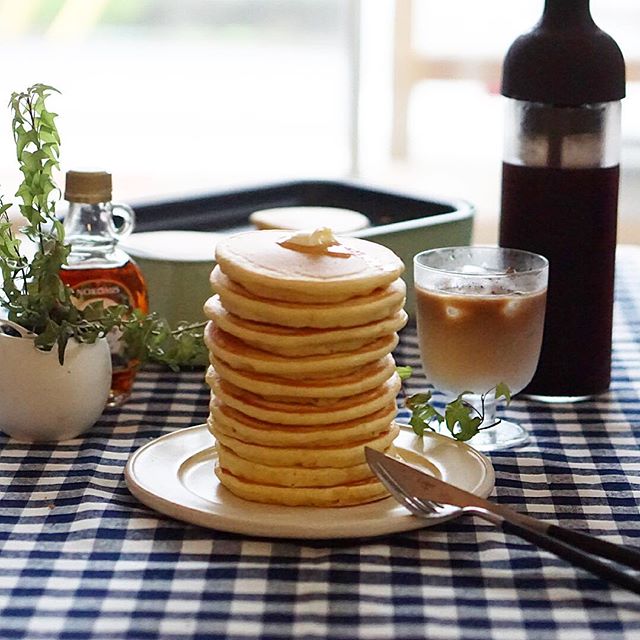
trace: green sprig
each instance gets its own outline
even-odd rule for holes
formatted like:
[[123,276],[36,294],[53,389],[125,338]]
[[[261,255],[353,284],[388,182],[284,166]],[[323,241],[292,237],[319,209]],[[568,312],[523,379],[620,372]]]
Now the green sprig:
[[138,310],[134,310],[133,314],[121,323],[127,356],[138,361],[151,361],[165,365],[176,371],[182,366],[195,365],[200,364],[207,359],[208,353],[204,341],[203,335],[206,322],[194,323],[181,322],[176,328],[172,329],[166,320],[155,313],[144,314]]
[[35,345],[42,350],[58,349],[59,362],[63,362],[67,343],[72,338],[83,343],[93,343],[115,328],[120,329],[128,355],[139,361],[157,361],[176,369],[181,366],[201,363],[206,352],[202,338],[204,323],[190,324],[183,323],[172,330],[165,320],[154,314],[146,314],[117,305],[106,308],[101,301],[93,302],[81,310],[74,306],[72,289],[61,280],[60,271],[67,263],[71,246],[65,243],[64,229],[54,210],[61,194],[53,178],[53,171],[59,169],[60,139],[56,124],[57,114],[47,109],[47,99],[54,93],[59,93],[54,87],[37,83],[23,92],[12,94],[9,104],[12,114],[12,129],[22,181],[15,195],[19,200],[19,210],[27,222],[21,231],[35,245],[35,251],[29,259],[23,252],[20,240],[14,233],[8,214],[11,205],[0,198],[0,274],[2,278],[2,294],[0,303],[6,310],[9,319],[36,334]]
[[[503,397],[508,405],[512,399],[509,387],[505,383],[501,382],[480,396],[480,410],[464,399],[472,393],[468,391],[463,392],[452,401],[446,404],[444,413],[438,411],[432,404],[432,392],[428,391],[407,396],[403,387],[404,403],[411,413],[409,424],[417,436],[423,437],[426,431],[437,432],[443,424],[455,439],[461,441],[469,440],[483,430],[499,425],[500,419],[488,425],[482,426],[485,418],[485,404],[488,397],[493,394],[496,401]],[[412,371],[410,367],[396,367],[397,371],[403,382],[411,376]]]

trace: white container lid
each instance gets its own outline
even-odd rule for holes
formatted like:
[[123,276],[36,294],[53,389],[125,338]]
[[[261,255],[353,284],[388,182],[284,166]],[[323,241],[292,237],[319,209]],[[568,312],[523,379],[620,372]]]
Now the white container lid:
[[354,210],[330,207],[312,206],[295,206],[264,209],[251,213],[250,220],[258,229],[276,229],[299,230],[322,227],[330,228],[336,234],[352,232],[366,228],[370,226],[370,220],[364,215]]
[[121,248],[134,258],[141,258],[160,261],[181,262],[213,262],[215,258],[215,251],[216,245],[222,234],[210,232],[175,230],[134,233],[121,243]]

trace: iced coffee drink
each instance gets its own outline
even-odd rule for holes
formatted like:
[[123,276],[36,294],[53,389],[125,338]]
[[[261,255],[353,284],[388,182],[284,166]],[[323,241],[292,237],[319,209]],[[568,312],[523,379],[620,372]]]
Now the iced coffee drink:
[[[489,393],[500,383],[507,384],[512,395],[522,390],[531,380],[535,372],[542,343],[548,272],[548,263],[544,257],[523,251],[493,247],[453,247],[422,252],[414,258],[417,325],[422,364],[427,382],[451,399],[466,391],[478,396]],[[507,425],[512,425],[526,439],[526,434],[519,425],[502,421],[495,429],[495,435],[507,433]],[[485,414],[486,421],[495,421],[495,416]],[[485,450],[504,448],[495,444]]]
[[423,357],[426,378],[438,389],[456,395],[468,390],[480,395],[499,382],[507,383],[512,393],[522,390],[533,377],[541,348],[546,291],[527,292],[509,291],[508,287],[489,287],[471,284],[462,289],[443,286],[442,290],[428,290],[416,286],[417,302],[418,334],[421,353],[428,354]]

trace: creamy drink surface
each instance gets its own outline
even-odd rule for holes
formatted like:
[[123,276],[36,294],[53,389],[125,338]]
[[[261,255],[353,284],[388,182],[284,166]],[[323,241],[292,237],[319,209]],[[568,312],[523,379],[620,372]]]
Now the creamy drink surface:
[[426,378],[436,389],[456,395],[465,391],[484,393],[500,382],[506,383],[513,394],[519,392],[530,380],[536,368],[542,339],[546,292],[516,293],[498,289],[485,290],[471,286],[462,289],[450,290],[427,290],[416,286],[418,335]]

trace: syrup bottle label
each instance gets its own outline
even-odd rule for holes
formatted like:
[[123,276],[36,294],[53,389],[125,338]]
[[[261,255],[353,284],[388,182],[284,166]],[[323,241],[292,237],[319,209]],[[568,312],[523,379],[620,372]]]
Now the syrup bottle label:
[[[135,299],[130,291],[122,282],[104,280],[94,281],[90,280],[76,284],[73,288],[73,301],[75,306],[80,309],[97,300],[101,300],[105,307],[117,305],[122,305],[132,308]],[[129,369],[131,365],[124,353],[124,345],[121,340],[121,331],[115,327],[106,337],[110,347],[112,358],[112,367],[114,372],[124,371]]]

